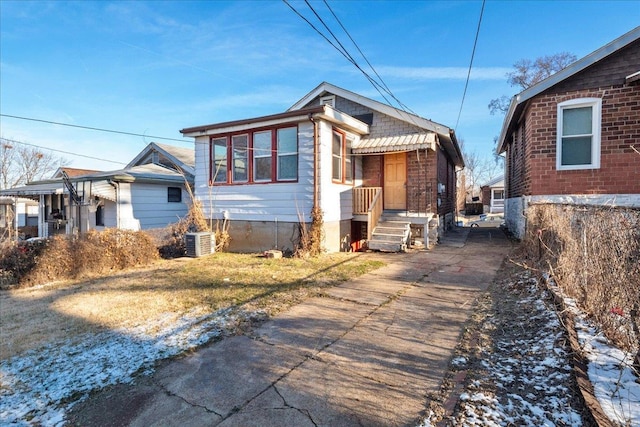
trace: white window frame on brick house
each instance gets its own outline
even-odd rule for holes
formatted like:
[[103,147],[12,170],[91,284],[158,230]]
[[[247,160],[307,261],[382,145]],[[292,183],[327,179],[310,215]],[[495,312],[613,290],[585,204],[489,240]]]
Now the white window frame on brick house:
[[[557,105],[557,111],[556,166],[557,170],[571,170],[594,169],[600,168],[601,126],[601,118],[602,102],[601,98],[580,98],[562,102]],[[584,140],[590,138],[590,159],[588,162],[576,164],[563,161],[563,150],[564,144],[578,141],[579,139]],[[575,132],[571,129],[565,128],[565,112],[578,109],[586,109],[591,107],[591,129],[587,132]]]

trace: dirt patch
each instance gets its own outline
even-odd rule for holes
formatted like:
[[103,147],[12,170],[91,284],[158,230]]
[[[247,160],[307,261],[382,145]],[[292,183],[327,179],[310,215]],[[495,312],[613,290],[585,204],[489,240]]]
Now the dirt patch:
[[542,287],[533,273],[507,260],[486,292],[478,301],[473,315],[465,330],[443,385],[441,395],[431,398],[429,422],[437,426],[523,425],[596,425],[586,407],[573,373],[572,354],[565,331],[554,311],[553,299]]

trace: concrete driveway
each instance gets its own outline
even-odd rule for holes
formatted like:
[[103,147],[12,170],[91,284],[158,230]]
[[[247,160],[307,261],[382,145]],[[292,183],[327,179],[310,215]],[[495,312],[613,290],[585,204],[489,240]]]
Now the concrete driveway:
[[97,426],[393,426],[417,425],[431,396],[437,394],[464,326],[471,313],[474,301],[488,286],[512,245],[499,229],[456,228],[434,250],[399,254],[371,254],[385,258],[389,263],[386,267],[324,291],[324,296],[311,298],[263,324],[249,335],[230,337],[181,358],[164,363],[153,375],[139,377],[134,385],[120,385],[101,392],[75,406],[70,416],[70,425]]

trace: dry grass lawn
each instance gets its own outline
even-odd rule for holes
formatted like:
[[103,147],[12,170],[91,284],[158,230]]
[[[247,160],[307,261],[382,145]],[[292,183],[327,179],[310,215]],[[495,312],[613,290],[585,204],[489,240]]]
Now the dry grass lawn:
[[366,254],[338,253],[307,259],[269,259],[256,255],[218,253],[207,257],[192,259],[163,260],[144,268],[115,272],[110,275],[79,280],[60,281],[37,287],[0,291],[0,359],[4,360],[61,339],[70,339],[83,333],[149,324],[160,319],[177,318],[187,315],[203,315],[225,307],[238,306],[264,310],[271,315],[312,294],[321,287],[333,285],[380,267],[385,263]]

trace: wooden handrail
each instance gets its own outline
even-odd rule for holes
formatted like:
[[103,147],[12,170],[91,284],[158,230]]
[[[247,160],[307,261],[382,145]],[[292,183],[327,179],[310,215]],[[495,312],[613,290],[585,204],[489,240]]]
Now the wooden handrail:
[[371,241],[373,231],[377,225],[383,211],[383,204],[381,199],[382,189],[380,188],[376,192],[367,213],[367,232],[368,236],[367,239]]
[[383,189],[380,187],[357,187],[353,189],[353,214],[366,215],[377,193]]

